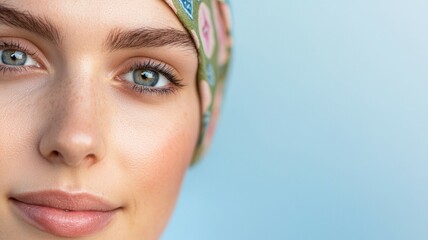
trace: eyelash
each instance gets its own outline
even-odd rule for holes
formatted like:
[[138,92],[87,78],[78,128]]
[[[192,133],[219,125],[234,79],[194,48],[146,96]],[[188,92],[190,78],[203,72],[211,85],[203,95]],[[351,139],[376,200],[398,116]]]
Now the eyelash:
[[[11,49],[11,50],[15,50],[23,52],[27,54],[31,57],[37,59],[37,52],[31,52],[27,47],[23,46],[18,42],[11,41],[5,42],[7,41],[0,41],[0,50]],[[5,73],[9,72],[11,73],[29,71],[27,70],[37,68],[39,67],[31,66],[25,66],[13,67],[5,65],[0,65],[0,73]]]
[[186,86],[182,84],[182,79],[178,78],[171,67],[164,63],[156,62],[152,60],[147,60],[141,63],[136,63],[131,66],[126,73],[133,71],[142,69],[155,71],[163,75],[170,81],[172,86],[164,87],[162,88],[148,87],[129,82],[120,78],[120,76],[117,77],[119,81],[127,82],[132,90],[139,94],[162,95],[166,95],[174,93],[179,89]]
[[[129,82],[120,78],[120,76],[115,77],[120,81],[125,82],[130,88],[130,89],[137,93],[142,95],[146,94],[155,95],[168,95],[174,93],[179,89],[185,86],[181,83],[182,79],[178,78],[174,72],[173,68],[164,63],[156,62],[152,60],[146,60],[146,61],[133,64],[128,70],[127,72],[143,69],[155,71],[163,75],[171,82],[171,86],[160,88],[148,87]],[[10,41],[0,41],[0,50],[9,49],[21,51],[27,54],[33,58],[37,60],[38,53],[30,51],[29,49],[22,45],[18,42]],[[13,73],[20,72],[24,72],[40,67],[30,66],[25,66],[13,67],[5,65],[0,65],[0,73],[4,74],[8,72]]]

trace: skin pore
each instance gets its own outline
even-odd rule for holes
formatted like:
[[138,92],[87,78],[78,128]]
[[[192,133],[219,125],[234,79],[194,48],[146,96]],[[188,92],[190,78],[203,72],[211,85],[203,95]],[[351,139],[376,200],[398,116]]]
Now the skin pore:
[[[157,0],[45,0],[41,1],[23,0],[0,0],[0,89],[0,239],[10,240],[19,239],[103,239],[135,239],[154,240],[159,238],[173,210],[182,180],[193,154],[199,132],[200,106],[196,80],[197,64],[197,53],[190,38],[172,10],[163,1]],[[116,209],[114,215],[106,226],[98,231],[87,234],[45,229],[25,219],[14,203],[14,197],[27,193],[53,190],[73,195],[80,194],[91,194],[106,201]]]

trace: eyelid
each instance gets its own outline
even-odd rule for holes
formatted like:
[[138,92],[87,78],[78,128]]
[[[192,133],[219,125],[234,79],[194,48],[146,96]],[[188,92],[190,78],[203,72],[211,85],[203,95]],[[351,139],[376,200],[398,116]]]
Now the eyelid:
[[120,68],[117,74],[115,75],[121,75],[133,70],[136,70],[138,66],[148,65],[153,66],[157,65],[162,67],[165,69],[169,70],[170,73],[176,77],[180,79],[182,78],[178,71],[172,66],[162,61],[156,59],[144,57],[135,57],[126,61]]

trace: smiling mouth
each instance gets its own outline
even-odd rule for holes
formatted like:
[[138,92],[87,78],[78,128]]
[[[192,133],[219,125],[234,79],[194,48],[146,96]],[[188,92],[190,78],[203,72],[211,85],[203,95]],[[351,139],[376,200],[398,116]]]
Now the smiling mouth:
[[94,234],[103,230],[112,220],[121,209],[105,200],[90,194],[83,193],[81,194],[72,194],[61,191],[44,191],[40,192],[33,192],[16,195],[9,198],[14,210],[19,217],[27,223],[40,230],[61,237],[80,237]]

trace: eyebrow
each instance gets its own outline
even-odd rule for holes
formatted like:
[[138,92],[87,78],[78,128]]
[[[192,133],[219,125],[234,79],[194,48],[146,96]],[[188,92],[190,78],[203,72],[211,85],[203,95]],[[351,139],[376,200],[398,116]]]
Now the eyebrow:
[[[142,28],[127,30],[116,28],[110,32],[106,40],[105,44],[110,51],[128,48],[145,48],[156,47],[173,46],[187,48],[195,52],[196,52],[196,47],[193,40],[186,31],[184,31],[172,28]],[[0,4],[0,24],[6,25],[11,27],[20,28],[38,35],[53,42],[54,44],[59,45],[62,38],[57,27],[45,18],[33,15],[26,11],[20,11],[10,7]]]
[[51,41],[58,46],[61,41],[61,37],[57,27],[48,21],[44,18],[33,15],[26,11],[24,12],[19,11],[10,7],[5,6],[0,4],[0,24],[6,25],[11,27],[20,28],[36,34],[42,37]]
[[197,51],[195,45],[192,39],[187,32],[181,30],[170,28],[140,28],[138,29],[128,30],[116,29],[111,31],[107,39],[106,44],[107,48],[112,51],[121,49],[130,48],[143,48],[158,47],[171,46],[187,48],[193,51]]

